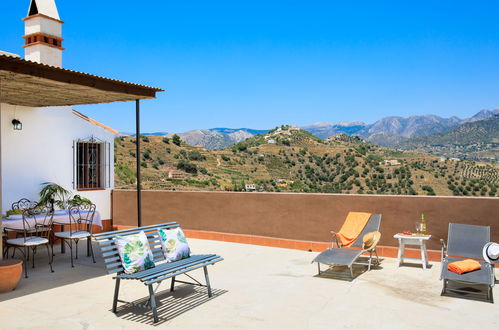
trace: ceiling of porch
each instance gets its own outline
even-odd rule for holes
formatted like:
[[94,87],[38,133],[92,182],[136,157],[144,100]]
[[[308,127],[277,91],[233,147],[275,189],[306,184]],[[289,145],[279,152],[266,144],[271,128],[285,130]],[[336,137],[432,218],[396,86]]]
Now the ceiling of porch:
[[0,54],[0,103],[32,107],[61,106],[106,103],[121,101],[129,101],[155,98],[157,92],[164,91],[161,89],[112,79],[37,63],[6,55]]

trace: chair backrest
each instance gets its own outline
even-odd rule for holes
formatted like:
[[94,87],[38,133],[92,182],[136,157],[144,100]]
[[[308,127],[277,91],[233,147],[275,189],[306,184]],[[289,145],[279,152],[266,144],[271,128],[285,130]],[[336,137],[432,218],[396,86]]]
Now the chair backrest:
[[449,223],[447,250],[447,254],[451,256],[457,256],[471,258],[482,259],[483,257],[482,252],[484,245],[490,241],[490,226],[485,226],[471,225],[463,224]]
[[68,210],[70,223],[70,231],[74,232],[79,231],[87,231],[91,233],[92,229],[92,225],[96,209],[96,204],[80,204],[71,206]]
[[160,240],[157,230],[161,228],[164,229],[172,229],[180,226],[175,222],[169,222],[165,223],[123,230],[109,232],[105,232],[92,235],[93,239],[98,242],[102,253],[108,274],[115,273],[120,273],[124,271],[114,238],[117,236],[124,236],[136,234],[142,231],[144,231],[148,239],[154,258],[155,263],[165,260],[161,247]]
[[49,207],[39,207],[35,209],[25,209],[22,214],[23,216],[23,225],[25,242],[31,236],[36,236],[45,238],[49,239],[51,230],[52,232],[53,216],[53,210]]
[[363,230],[362,231],[355,241],[351,246],[354,247],[362,248],[363,244],[363,236],[368,233],[380,231],[381,220],[382,216],[381,214],[372,214]]
[[12,210],[25,210],[34,208],[37,206],[37,202],[31,201],[29,199],[23,198],[18,201],[13,203],[12,206]]

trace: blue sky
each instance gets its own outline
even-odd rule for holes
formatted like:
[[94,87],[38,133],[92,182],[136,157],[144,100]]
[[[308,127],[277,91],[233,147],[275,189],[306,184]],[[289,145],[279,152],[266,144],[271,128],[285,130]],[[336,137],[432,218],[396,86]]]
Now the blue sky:
[[[123,80],[160,87],[167,90],[155,100],[143,102],[142,130],[177,132],[198,128],[229,127],[271,128],[283,124],[304,125],[320,121],[334,122],[360,120],[371,122],[385,116],[405,116],[431,113],[446,117],[454,115],[467,118],[483,108],[493,108],[499,105],[499,1],[258,1],[201,1],[57,0],[59,12],[64,23],[64,67]],[[22,54],[23,23],[20,19],[26,15],[29,0],[2,0],[0,6],[0,49]],[[116,103],[114,104],[76,107],[82,112],[121,131],[134,130],[134,103]]]

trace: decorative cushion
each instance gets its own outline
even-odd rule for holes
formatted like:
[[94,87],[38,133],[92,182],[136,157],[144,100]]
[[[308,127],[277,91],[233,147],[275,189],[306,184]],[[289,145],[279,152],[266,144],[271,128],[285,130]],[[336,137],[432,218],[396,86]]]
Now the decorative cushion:
[[125,273],[130,274],[136,273],[140,271],[155,267],[153,255],[147,238],[143,230],[137,234],[124,236],[116,236],[115,240]]
[[159,229],[158,231],[162,248],[165,258],[169,262],[171,262],[187,258],[190,256],[190,249],[185,236],[183,232],[180,227],[176,227],[178,228],[163,230],[165,229]]
[[32,246],[45,244],[49,243],[49,239],[35,236],[30,236],[32,237],[26,237],[26,240],[24,237],[12,239],[7,239],[7,244],[19,246]]
[[91,234],[89,232],[85,231],[66,231],[62,232],[58,232],[54,233],[55,236],[60,238],[71,239],[81,239],[86,238],[91,236]]

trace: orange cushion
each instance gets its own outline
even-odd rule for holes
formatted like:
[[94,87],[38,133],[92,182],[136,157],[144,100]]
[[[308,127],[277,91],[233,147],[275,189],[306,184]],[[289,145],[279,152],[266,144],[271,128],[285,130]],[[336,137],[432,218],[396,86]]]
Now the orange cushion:
[[343,225],[338,233],[342,246],[347,247],[351,246],[355,241],[362,231],[366,225],[372,213],[356,212],[349,212],[345,221]]
[[458,261],[448,264],[448,270],[449,270],[458,274],[461,274],[469,272],[476,270],[481,269],[481,267],[480,263],[474,260],[470,259],[465,259],[467,260]]

